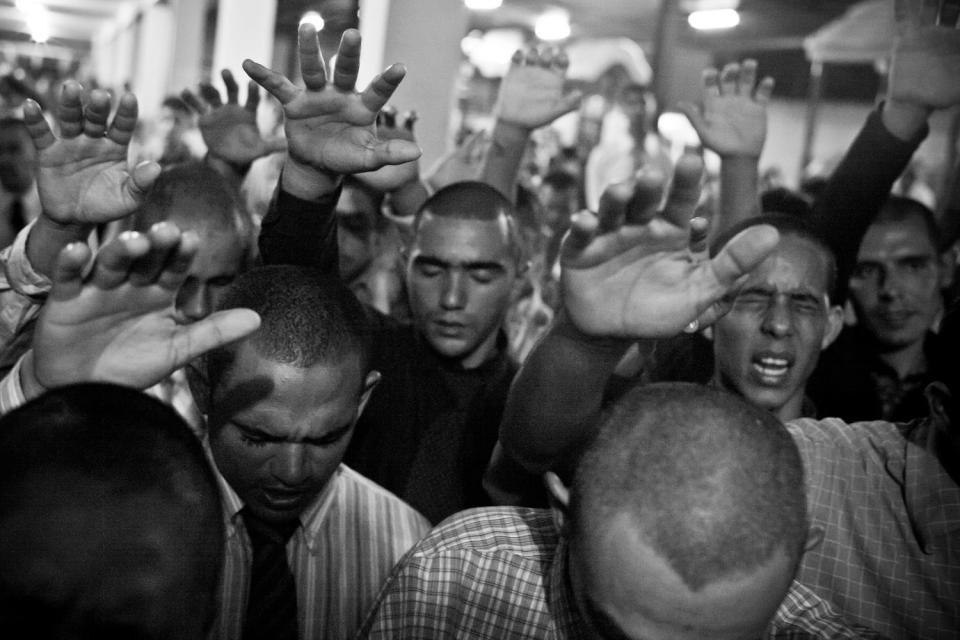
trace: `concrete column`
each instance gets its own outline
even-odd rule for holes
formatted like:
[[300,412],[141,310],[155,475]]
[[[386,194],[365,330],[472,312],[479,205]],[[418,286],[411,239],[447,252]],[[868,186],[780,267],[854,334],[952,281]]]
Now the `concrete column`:
[[166,93],[171,94],[178,94],[182,89],[195,87],[202,78],[202,65],[204,50],[204,31],[206,16],[207,2],[198,0],[170,0],[169,4],[173,14],[173,39],[169,44],[172,50],[171,64],[166,77]]
[[217,80],[214,84],[219,86],[218,78],[221,69],[226,68],[230,69],[241,86],[245,86],[247,77],[241,66],[243,59],[248,58],[270,67],[272,60],[277,0],[219,0],[215,38],[212,75]]
[[468,14],[462,0],[360,0],[360,29],[364,40],[359,85],[361,90],[374,75],[393,62],[401,62],[407,66],[407,75],[391,102],[400,112],[415,109],[420,117],[416,125],[417,139],[424,151],[420,166],[425,169],[446,152],[449,135],[451,112],[455,104],[453,92],[461,57],[460,42],[467,30]]
[[137,54],[134,59],[136,66],[131,77],[132,88],[138,99],[141,118],[150,119],[159,111],[162,102],[168,91],[168,78],[173,61],[174,41],[174,17],[170,7],[162,4],[157,4],[144,10],[141,17],[139,27],[139,35],[136,39]]

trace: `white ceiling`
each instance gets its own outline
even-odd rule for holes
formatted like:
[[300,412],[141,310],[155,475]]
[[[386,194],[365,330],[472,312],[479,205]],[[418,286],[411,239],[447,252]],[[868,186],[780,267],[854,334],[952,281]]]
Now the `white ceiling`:
[[[27,2],[42,6],[49,16],[50,36],[49,43],[54,44],[66,43],[75,44],[89,42],[91,38],[100,28],[122,12],[134,10],[144,0],[27,0]],[[16,6],[15,0],[0,0],[0,30],[8,40],[20,33],[23,39],[29,39],[29,30],[24,12]]]

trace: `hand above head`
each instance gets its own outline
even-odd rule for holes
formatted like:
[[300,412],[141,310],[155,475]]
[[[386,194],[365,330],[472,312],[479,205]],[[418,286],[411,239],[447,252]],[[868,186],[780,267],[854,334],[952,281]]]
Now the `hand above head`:
[[360,57],[360,33],[354,29],[345,30],[339,46],[336,67],[331,78],[321,55],[315,27],[306,23],[298,29],[300,69],[306,88],[299,88],[283,75],[250,60],[244,60],[243,68],[252,79],[279,100],[283,108],[288,149],[288,162],[283,171],[312,170],[327,177],[376,170],[386,165],[402,164],[420,157],[420,149],[413,141],[398,139],[385,140],[378,137],[375,124],[377,115],[390,98],[405,74],[405,69],[396,63],[372,80],[369,86],[360,94],[355,89]]
[[703,74],[702,101],[700,105],[681,103],[678,108],[687,116],[705,147],[724,157],[735,156],[760,157],[766,136],[767,122],[767,105],[773,92],[774,80],[767,76],[757,83],[757,63],[753,60],[745,60],[742,64],[732,63],[725,66],[721,72],[713,68],[706,69]]
[[569,61],[565,53],[552,47],[539,50],[532,47],[525,51],[519,50],[514,53],[510,67],[501,83],[494,115],[498,121],[529,131],[549,124],[561,116],[577,108],[582,97],[579,91],[564,92],[565,76]]
[[566,316],[579,331],[592,336],[636,339],[669,337],[678,334],[693,321],[708,325],[725,311],[722,299],[736,288],[746,274],[774,249],[779,239],[775,230],[763,225],[752,227],[737,235],[711,260],[703,256],[707,223],[701,219],[691,220],[699,195],[703,165],[698,156],[687,155],[679,160],[665,208],[656,212],[665,179],[659,175],[641,174],[635,182],[612,185],[602,196],[599,215],[586,211],[576,215],[561,248],[561,284]]
[[424,181],[435,191],[455,182],[479,179],[483,168],[483,163],[490,145],[490,138],[484,130],[479,130],[467,136],[459,146],[453,149],[437,160],[424,176]]
[[204,352],[239,339],[253,332],[259,325],[259,317],[248,309],[236,309],[215,313],[195,323],[182,326],[175,321],[174,301],[199,245],[199,238],[191,231],[183,235],[173,223],[164,222],[156,224],[146,235],[127,231],[102,248],[87,275],[83,275],[91,253],[86,245],[75,243],[63,248],[52,275],[53,289],[37,321],[32,350],[24,361],[21,378],[26,397],[34,397],[44,389],[84,381],[104,381],[142,388],[150,387]]
[[[397,165],[387,165],[375,171],[354,174],[356,178],[371,188],[383,193],[392,192],[410,183],[420,181],[420,171],[419,158]],[[404,140],[416,143],[414,124],[417,119],[417,114],[413,111],[408,112],[399,119],[395,108],[387,104],[376,117],[377,136],[383,141],[398,140]]]
[[256,114],[260,100],[259,87],[254,81],[249,82],[246,103],[241,107],[238,100],[239,88],[229,69],[223,69],[221,73],[227,95],[227,103],[223,102],[219,91],[211,83],[202,83],[199,88],[199,96],[188,89],[183,90],[181,97],[199,116],[199,126],[201,134],[211,156],[224,161],[235,167],[248,167],[255,159],[286,149],[286,142],[283,138],[267,139],[262,136],[257,125]]
[[91,91],[86,105],[82,104],[82,86],[71,80],[64,83],[58,102],[57,116],[61,138],[54,136],[37,102],[29,100],[24,103],[24,119],[38,152],[37,165],[37,185],[44,216],[61,225],[90,225],[106,223],[119,219],[135,210],[159,174],[160,168],[156,163],[143,162],[130,171],[127,162],[127,151],[137,120],[137,100],[130,92],[122,96],[112,122],[108,123],[111,107],[110,95],[102,90]]

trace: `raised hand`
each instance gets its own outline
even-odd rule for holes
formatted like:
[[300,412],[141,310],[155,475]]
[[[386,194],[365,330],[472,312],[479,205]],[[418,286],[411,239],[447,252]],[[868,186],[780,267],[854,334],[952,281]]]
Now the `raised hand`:
[[238,102],[239,88],[231,72],[223,68],[221,75],[227,94],[227,103],[223,102],[219,91],[211,83],[202,83],[199,88],[200,97],[188,89],[183,90],[181,97],[199,116],[199,129],[211,155],[235,167],[246,168],[256,159],[286,149],[286,142],[283,138],[265,139],[260,132],[255,118],[260,100],[259,87],[254,81],[249,82],[245,104],[241,107]]
[[259,317],[248,309],[236,309],[215,313],[196,323],[181,325],[175,321],[174,302],[177,291],[184,280],[199,245],[199,238],[191,232],[182,235],[173,223],[163,222],[156,225],[146,234],[126,232],[104,247],[98,254],[88,275],[84,275],[91,253],[86,245],[75,243],[63,248],[52,276],[53,288],[37,322],[32,352],[24,362],[21,378],[28,399],[48,388],[83,381],[104,381],[142,388],[151,386],[204,352],[239,339],[253,332],[259,325]]
[[734,63],[726,65],[720,73],[714,68],[706,69],[703,74],[701,104],[681,103],[679,108],[688,118],[705,146],[723,157],[738,156],[759,157],[765,141],[767,125],[767,105],[773,92],[774,80],[767,76],[757,83],[757,62],[749,59],[740,64]]
[[[419,158],[398,165],[387,165],[375,171],[355,174],[356,178],[375,190],[385,193],[394,191],[407,184],[418,181],[420,177]],[[417,114],[412,111],[406,113],[403,117],[398,119],[396,110],[387,104],[377,116],[376,124],[378,137],[383,141],[396,140],[405,140],[415,143],[414,124],[417,119]]]
[[466,137],[460,145],[437,160],[424,177],[425,182],[435,191],[455,182],[470,180],[478,180],[481,174],[485,157],[490,144],[490,138],[484,130],[479,130]]
[[960,103],[960,32],[952,25],[938,25],[938,3],[927,0],[896,0],[896,8],[898,35],[893,46],[888,87],[888,100],[906,102],[931,110],[947,108]]
[[344,174],[375,170],[386,165],[402,164],[418,158],[421,150],[413,141],[398,139],[385,140],[378,137],[375,124],[377,115],[392,95],[405,74],[405,68],[395,63],[374,79],[361,94],[355,90],[360,54],[360,33],[350,28],[343,34],[338,51],[336,68],[331,81],[320,51],[315,27],[304,23],[298,32],[300,68],[306,88],[299,88],[283,75],[250,60],[244,60],[243,68],[252,79],[279,100],[283,107],[289,159],[303,167],[327,174]]
[[566,314],[576,327],[586,335],[635,339],[668,337],[679,333],[695,320],[706,325],[723,313],[720,301],[735,288],[745,275],[774,249],[778,240],[776,230],[764,225],[752,227],[737,235],[712,260],[701,256],[707,226],[702,219],[690,221],[699,198],[702,160],[689,154],[678,162],[667,203],[661,211],[656,212],[664,182],[663,176],[641,174],[635,182],[612,185],[603,195],[599,215],[586,211],[576,215],[561,248],[561,283]]
[[527,130],[532,130],[546,125],[578,107],[582,96],[578,91],[566,93],[564,89],[565,75],[569,62],[565,53],[554,48],[545,48],[541,50],[531,47],[525,51],[519,50],[514,53],[510,67],[502,81],[494,114],[497,120]]
[[132,212],[139,204],[161,170],[156,163],[141,163],[131,170],[127,163],[127,151],[137,120],[137,101],[133,94],[127,93],[122,97],[112,122],[108,125],[111,103],[109,94],[102,90],[91,91],[86,105],[82,104],[82,86],[71,80],[64,83],[60,95],[57,113],[61,138],[54,136],[37,103],[29,99],[24,105],[24,118],[38,152],[37,167],[37,185],[44,216],[57,223],[87,225],[100,224],[116,220]]

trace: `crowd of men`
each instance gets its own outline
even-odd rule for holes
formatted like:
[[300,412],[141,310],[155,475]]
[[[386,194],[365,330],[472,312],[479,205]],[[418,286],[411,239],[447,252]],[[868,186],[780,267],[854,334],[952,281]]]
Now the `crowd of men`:
[[[0,624],[5,637],[190,639],[451,638],[786,638],[960,638],[960,373],[960,312],[952,311],[954,217],[960,216],[960,174],[954,166],[938,211],[890,191],[928,132],[931,113],[960,106],[960,33],[917,1],[901,3],[885,95],[814,200],[798,193],[761,194],[758,170],[773,83],[750,60],[704,71],[701,103],[682,106],[704,146],[720,156],[719,196],[705,206],[702,155],[688,151],[669,172],[650,149],[635,95],[625,179],[591,195],[599,161],[566,149],[534,187],[522,175],[532,132],[576,108],[582,96],[565,88],[566,54],[548,47],[518,52],[500,88],[491,132],[468,139],[429,178],[420,174],[412,117],[402,118],[387,104],[406,71],[395,63],[358,91],[359,32],[345,31],[332,69],[324,62],[313,26],[298,29],[301,84],[248,59],[242,66],[252,80],[244,105],[232,74],[223,72],[226,99],[209,83],[173,102],[198,114],[207,156],[127,163],[137,124],[137,99],[65,83],[50,114],[29,100],[22,120],[0,120],[5,248],[0,259]],[[241,189],[255,160],[273,154],[280,168],[264,215],[253,215]],[[283,109],[283,139],[260,133],[255,119],[262,87]]]

